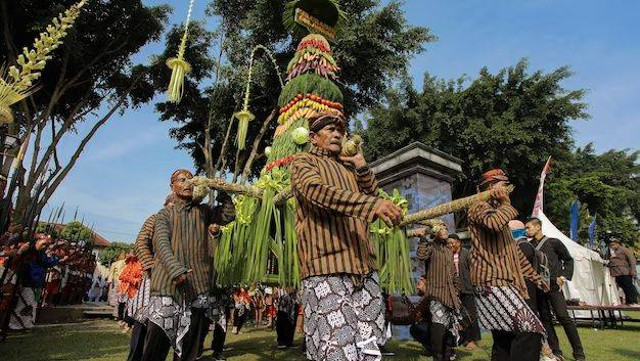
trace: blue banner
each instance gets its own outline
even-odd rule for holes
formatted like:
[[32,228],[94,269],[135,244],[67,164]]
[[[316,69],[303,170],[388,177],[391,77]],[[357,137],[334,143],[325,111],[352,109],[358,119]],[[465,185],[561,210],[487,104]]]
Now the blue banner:
[[570,238],[577,243],[578,239],[579,217],[580,203],[576,200],[571,204],[570,211]]
[[593,247],[595,243],[596,237],[596,215],[594,215],[592,221],[589,226],[588,228],[589,242],[590,246]]

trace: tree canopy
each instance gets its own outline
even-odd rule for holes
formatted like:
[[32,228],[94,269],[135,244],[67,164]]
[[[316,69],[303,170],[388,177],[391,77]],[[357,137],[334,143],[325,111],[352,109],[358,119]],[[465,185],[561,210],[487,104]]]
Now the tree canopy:
[[547,194],[545,198],[545,210],[560,229],[569,230],[569,204],[576,199],[582,204],[579,234],[581,242],[588,240],[587,230],[593,216],[597,214],[597,228],[600,235],[599,239],[606,241],[606,237],[617,236],[623,242],[632,245],[637,242],[640,235],[640,151],[620,150],[611,150],[597,155],[592,143],[577,149],[566,159],[557,163],[547,182]]
[[535,197],[540,171],[546,160],[550,155],[557,159],[566,159],[573,144],[570,127],[571,120],[587,118],[585,111],[586,104],[582,101],[584,90],[565,90],[560,83],[572,74],[566,66],[547,73],[540,71],[529,72],[527,60],[521,60],[515,65],[491,74],[486,67],[482,69],[477,78],[468,82],[466,76],[452,81],[441,80],[425,74],[422,92],[416,90],[411,81],[406,80],[387,95],[387,105],[373,108],[365,120],[367,125],[364,135],[367,159],[373,160],[412,142],[419,141],[452,155],[461,159],[463,171],[455,182],[454,197],[464,196],[473,193],[482,173],[496,167],[505,170],[516,188],[513,198],[515,204],[522,214],[530,214]]
[[121,253],[127,253],[133,249],[133,244],[121,242],[112,242],[110,246],[101,251],[98,256],[98,260],[102,265],[109,266],[115,261],[117,261]]
[[60,235],[60,237],[69,241],[77,242],[82,241],[93,244],[95,236],[94,232],[80,222],[75,220],[66,224]]

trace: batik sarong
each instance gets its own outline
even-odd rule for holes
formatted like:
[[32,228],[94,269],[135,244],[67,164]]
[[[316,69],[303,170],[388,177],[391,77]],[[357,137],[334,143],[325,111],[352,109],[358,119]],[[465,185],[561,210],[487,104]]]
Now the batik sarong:
[[482,327],[488,330],[512,332],[533,333],[537,333],[545,335],[545,331],[544,327],[539,319],[522,298],[515,288],[507,286],[501,286],[499,287],[488,287],[476,293],[476,302],[479,322]]
[[178,356],[182,355],[182,342],[189,329],[191,322],[192,309],[206,309],[205,313],[212,322],[217,323],[226,322],[224,309],[215,297],[209,295],[201,294],[188,306],[184,303],[179,303],[169,296],[151,296],[149,302],[147,313],[149,322],[153,322],[164,330]]
[[186,306],[184,302],[178,303],[170,296],[151,296],[149,301],[148,310],[148,321],[153,323],[162,328],[169,339],[173,348],[179,356],[182,354],[182,340],[187,333],[191,322],[191,308]]
[[437,301],[431,300],[429,305],[429,309],[431,316],[431,321],[442,325],[452,334],[457,342],[459,339],[459,330],[458,330],[460,315],[459,317],[459,313],[452,309],[445,306],[441,303]]
[[381,360],[381,354],[376,344],[384,342],[384,305],[377,272],[365,277],[345,275],[333,276],[313,276],[302,280],[307,356],[310,360],[319,361],[325,360],[338,361],[372,361]]
[[134,298],[127,300],[127,315],[132,318],[136,321],[144,324],[148,318],[148,306],[150,298],[150,280],[146,275],[142,279],[140,287]]
[[206,304],[201,301],[201,303],[194,305],[203,308],[207,308],[206,317],[214,324],[219,324],[226,333],[227,328],[226,309],[230,299],[228,296],[220,294],[222,295],[213,295],[208,297]]
[[11,314],[9,326],[10,330],[22,330],[31,329],[34,327],[36,315],[37,305],[34,288],[28,287],[22,287],[17,295],[17,300],[16,305]]

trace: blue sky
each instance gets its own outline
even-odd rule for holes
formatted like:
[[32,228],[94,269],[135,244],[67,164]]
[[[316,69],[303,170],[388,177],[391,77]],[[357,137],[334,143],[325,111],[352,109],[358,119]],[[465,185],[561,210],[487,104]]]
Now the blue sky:
[[[636,70],[640,62],[640,27],[636,21],[640,10],[640,2],[616,0],[608,1],[508,0],[463,0],[449,1],[407,0],[404,5],[410,24],[428,26],[440,41],[426,46],[426,51],[412,60],[411,71],[417,85],[421,85],[424,72],[449,79],[465,74],[475,77],[481,67],[486,66],[493,72],[516,63],[520,58],[528,57],[532,69],[551,70],[568,64],[576,74],[564,84],[567,89],[588,88],[586,100],[590,105],[588,111],[592,116],[591,120],[574,122],[573,127],[578,146],[594,141],[597,151],[619,148],[639,149],[640,119],[640,73]],[[64,201],[68,221],[77,206],[88,224],[95,223],[96,231],[113,241],[133,241],[144,219],[159,209],[168,191],[168,176],[177,168],[193,168],[191,160],[185,152],[174,149],[176,142],[168,137],[169,124],[158,122],[153,105],[149,104],[141,109],[130,110],[108,122],[88,146],[75,168],[53,197],[49,205],[58,206]],[[146,4],[170,3],[175,9],[170,21],[181,22],[186,14],[187,0],[145,0]],[[159,52],[162,47],[160,43],[150,45],[136,58],[145,63],[151,54]],[[193,17],[203,20],[205,0],[196,0]],[[68,151],[79,139],[68,140],[63,146]]]

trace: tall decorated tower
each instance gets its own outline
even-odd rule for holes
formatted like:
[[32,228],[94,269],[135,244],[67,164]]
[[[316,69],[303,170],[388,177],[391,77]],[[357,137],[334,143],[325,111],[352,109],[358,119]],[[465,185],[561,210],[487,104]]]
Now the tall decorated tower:
[[[337,0],[295,0],[286,4],[283,20],[285,26],[296,38],[301,38],[293,58],[288,64],[286,82],[278,99],[279,111],[278,124],[271,146],[264,150],[268,160],[257,182],[249,186],[229,184],[219,179],[195,179],[196,184],[213,189],[224,190],[235,194],[236,220],[223,228],[223,234],[216,251],[214,266],[217,284],[232,285],[257,281],[297,286],[300,282],[298,266],[297,241],[295,230],[295,201],[292,197],[289,168],[296,154],[310,150],[308,121],[324,114],[344,119],[343,108],[343,95],[337,84],[340,68],[333,57],[330,42],[335,40],[345,19],[345,14],[341,11]],[[378,220],[372,227],[372,238],[378,252],[382,284],[391,292],[412,290],[409,265],[408,244],[404,230],[400,228],[389,229]],[[245,144],[247,122],[254,118],[247,106],[247,97],[242,111],[235,114],[239,121],[238,145]],[[355,155],[359,148],[359,138],[355,137],[343,145],[343,154]],[[392,196],[381,194],[399,204],[406,202],[397,195]]]
[[[295,232],[295,201],[291,198],[289,167],[296,154],[307,151],[309,147],[308,120],[322,114],[330,114],[344,119],[343,110],[343,95],[336,83],[340,69],[333,57],[329,40],[334,41],[346,17],[340,9],[337,0],[295,0],[286,4],[282,23],[296,38],[302,38],[298,45],[294,56],[287,68],[286,82],[279,97],[278,104],[280,108],[277,127],[271,146],[266,149],[267,163],[258,181],[235,198],[237,214],[236,221],[224,228],[223,237],[217,250],[215,266],[219,283],[226,284],[256,281],[268,281],[286,285],[297,285],[299,281],[296,237]],[[246,114],[246,110],[239,113],[239,119]]]

